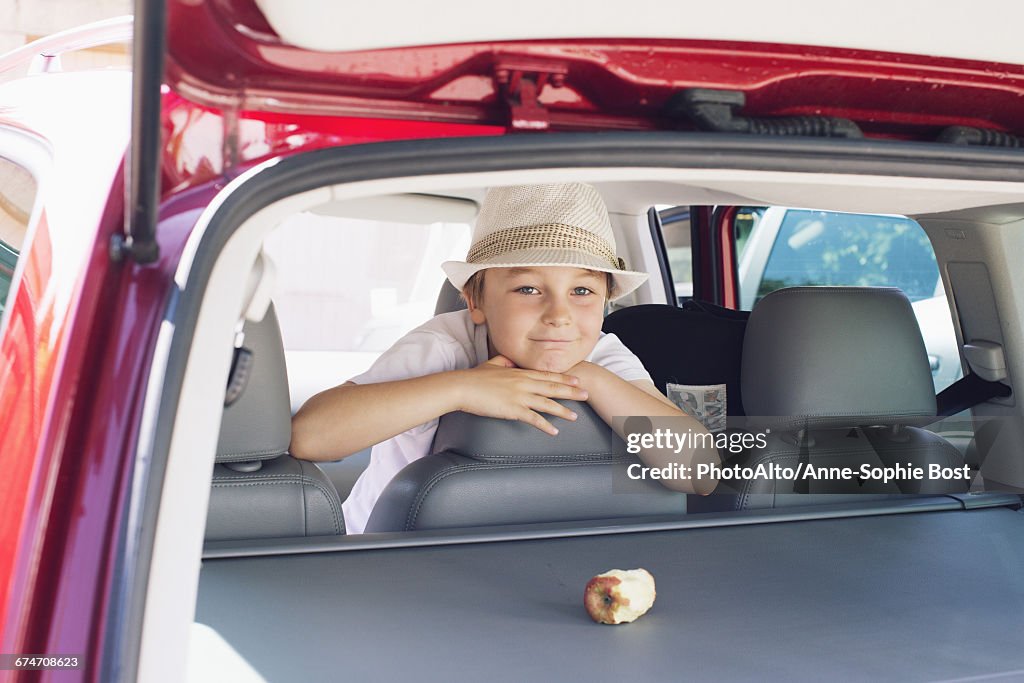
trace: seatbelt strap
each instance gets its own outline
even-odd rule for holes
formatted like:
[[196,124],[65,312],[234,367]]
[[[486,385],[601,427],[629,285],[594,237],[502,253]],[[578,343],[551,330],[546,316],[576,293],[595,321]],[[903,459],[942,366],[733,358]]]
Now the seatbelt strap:
[[975,374],[968,374],[939,393],[936,398],[938,416],[947,417],[973,407],[990,399],[1000,397],[1009,397],[1013,392],[1007,384],[985,380]]
[[245,320],[241,319],[238,323],[236,330],[232,361],[229,373],[224,402],[225,407],[230,406],[238,400],[246,388],[253,364],[254,356],[253,351],[243,345],[245,336],[243,330]]
[[254,355],[253,350],[245,346],[245,324],[247,320],[258,322],[263,319],[270,305],[272,292],[276,274],[276,268],[272,260],[261,250],[257,255],[247,281],[243,305],[235,327],[233,355],[225,391],[224,406],[228,407],[235,403],[245,391],[253,367]]

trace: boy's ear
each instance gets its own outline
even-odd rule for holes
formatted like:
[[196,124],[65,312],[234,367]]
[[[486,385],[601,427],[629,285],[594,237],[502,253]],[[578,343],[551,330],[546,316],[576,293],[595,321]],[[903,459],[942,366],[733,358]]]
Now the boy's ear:
[[469,310],[469,317],[474,325],[483,325],[486,321],[486,317],[477,305],[469,291],[468,287],[462,291],[462,297],[466,302],[466,306]]
[[483,324],[487,321],[484,313],[476,304],[472,297],[468,295],[468,292],[464,292],[463,295],[466,301],[468,310],[469,310],[472,322],[477,325]]

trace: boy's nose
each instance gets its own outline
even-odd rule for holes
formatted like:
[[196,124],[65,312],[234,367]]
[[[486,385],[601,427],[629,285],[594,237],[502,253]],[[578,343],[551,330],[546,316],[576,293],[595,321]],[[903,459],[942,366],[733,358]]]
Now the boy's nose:
[[562,326],[571,323],[571,314],[568,302],[558,298],[553,297],[549,301],[544,313],[544,322],[549,325],[556,326]]

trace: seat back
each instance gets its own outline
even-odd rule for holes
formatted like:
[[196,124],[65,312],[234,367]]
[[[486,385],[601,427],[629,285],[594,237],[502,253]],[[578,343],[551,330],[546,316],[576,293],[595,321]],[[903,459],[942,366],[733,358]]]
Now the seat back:
[[376,503],[367,524],[366,532],[396,531],[602,519],[685,513],[686,495],[670,491],[654,481],[631,481],[626,475],[627,466],[635,461],[613,443],[611,430],[586,403],[565,402],[580,417],[574,422],[551,418],[560,431],[554,438],[525,423],[453,413],[441,417],[431,455],[407,465],[388,485]]
[[[750,316],[744,340],[741,385],[749,422],[754,429],[767,430],[765,447],[752,449],[734,463],[741,467],[773,466],[805,473],[808,466],[853,469],[903,466],[927,471],[931,463],[950,468],[963,467],[962,453],[939,436],[918,427],[935,420],[936,406],[927,353],[910,303],[898,288],[798,287],[775,291],[760,301]],[[877,494],[965,492],[970,484],[965,480],[922,478],[911,474],[888,481],[860,476],[844,479],[757,477],[739,481],[736,487],[736,508],[835,502],[834,496],[818,500],[814,494]]]
[[740,384],[740,365],[748,314],[700,302],[690,301],[681,308],[665,304],[649,304],[633,306],[615,311],[605,318],[603,330],[616,335],[642,362],[658,388],[665,394],[667,383],[690,385],[712,385],[725,384],[727,388],[727,414],[732,417],[745,415]]
[[435,306],[434,316],[442,314],[466,309],[467,305],[460,292],[453,286],[449,280],[445,279],[443,283]]
[[206,540],[344,534],[340,500],[330,481],[315,464],[295,459],[287,453],[291,438],[291,412],[284,351],[275,311],[272,305],[260,322],[247,321],[243,329],[244,347],[251,352],[251,363],[241,395],[224,410],[213,475],[206,531]]

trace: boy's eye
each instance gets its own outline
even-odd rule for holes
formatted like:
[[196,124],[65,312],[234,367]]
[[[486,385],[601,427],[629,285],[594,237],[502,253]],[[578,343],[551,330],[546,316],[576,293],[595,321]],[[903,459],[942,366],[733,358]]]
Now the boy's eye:
[[573,289],[573,294],[579,296],[584,296],[589,295],[595,293],[590,289],[586,287],[580,286]]
[[539,291],[536,287],[532,286],[523,286],[516,289],[515,291],[522,294],[531,295],[539,293]]

